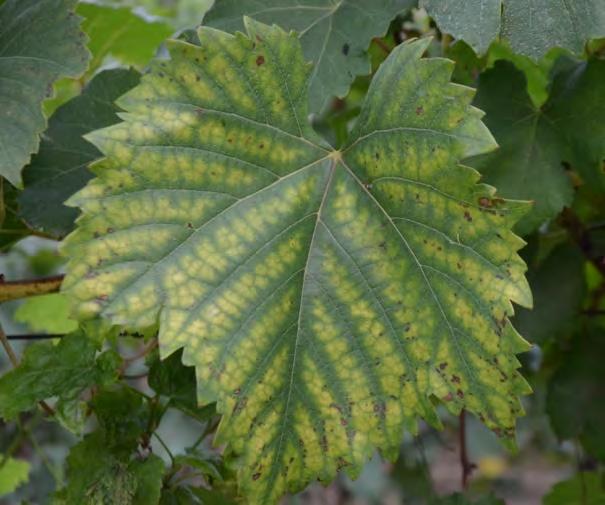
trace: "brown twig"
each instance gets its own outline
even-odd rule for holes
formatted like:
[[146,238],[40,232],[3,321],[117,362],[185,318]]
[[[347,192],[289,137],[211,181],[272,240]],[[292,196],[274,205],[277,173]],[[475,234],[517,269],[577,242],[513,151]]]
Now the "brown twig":
[[466,438],[466,412],[463,408],[460,413],[459,418],[459,434],[460,456],[460,462],[462,471],[461,480],[462,489],[466,490],[468,486],[468,481],[473,471],[477,466],[469,460],[468,456]]
[[39,279],[12,281],[6,281],[0,275],[0,303],[27,297],[51,293],[59,291],[64,277],[62,274],[56,276]]
[[66,335],[62,334],[21,334],[17,335],[9,335],[5,337],[10,341],[15,340],[28,340],[26,341],[35,340],[43,340],[63,338]]
[[568,233],[572,239],[581,250],[586,258],[590,261],[603,277],[605,277],[605,257],[595,255],[594,246],[591,239],[589,230],[571,208],[564,208],[559,221],[561,225]]
[[[5,333],[0,325],[0,340],[5,351],[8,356],[10,361],[14,368],[19,367],[19,361]],[[38,403],[48,416],[54,416],[55,412],[53,408],[48,405],[43,399]]]

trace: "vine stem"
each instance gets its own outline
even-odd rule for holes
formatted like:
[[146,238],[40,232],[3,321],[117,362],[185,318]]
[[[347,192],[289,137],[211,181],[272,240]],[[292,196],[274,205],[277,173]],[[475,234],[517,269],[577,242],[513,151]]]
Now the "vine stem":
[[[19,366],[19,360],[16,355],[1,325],[0,326],[0,341],[13,367],[15,368]],[[48,416],[54,416],[55,412],[53,408],[48,405],[43,399],[38,403]]]
[[467,489],[469,479],[473,471],[477,466],[471,462],[468,457],[466,435],[466,412],[463,408],[460,413],[459,418],[459,434],[460,456],[460,461],[462,473],[461,476],[461,483],[463,491]]
[[6,281],[0,275],[0,303],[27,297],[32,296],[46,294],[56,292],[60,289],[64,276],[62,275],[54,276],[40,279],[36,279],[13,281]]

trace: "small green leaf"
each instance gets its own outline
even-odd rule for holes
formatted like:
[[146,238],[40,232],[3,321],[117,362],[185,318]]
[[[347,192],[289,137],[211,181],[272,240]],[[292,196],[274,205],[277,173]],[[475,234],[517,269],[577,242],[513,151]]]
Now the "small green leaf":
[[140,68],[146,65],[155,54],[158,47],[173,31],[172,27],[161,21],[146,19],[136,14],[132,9],[124,7],[114,7],[107,5],[97,5],[93,3],[79,3],[76,12],[84,18],[82,28],[90,40],[88,45],[93,57],[90,65],[89,74],[99,67],[107,57],[113,57],[123,64],[136,66]]
[[492,41],[501,38],[508,41],[515,52],[538,59],[553,47],[559,46],[581,54],[588,39],[605,36],[605,4],[600,0],[575,0],[571,2],[560,0],[488,0],[421,0],[421,6],[425,7],[437,23],[441,30],[466,41],[479,53],[486,52]]
[[140,74],[133,70],[115,69],[101,72],[85,87],[82,93],[59,108],[51,118],[38,154],[34,156],[30,165],[26,167],[23,173],[25,188],[19,197],[20,215],[34,228],[59,239],[71,231],[78,211],[67,207],[62,203],[85,184],[93,175],[87,169],[89,163],[99,157],[100,153],[94,146],[81,137],[88,132],[118,122],[117,114],[120,109],[113,104],[115,100],[138,83]]
[[78,328],[78,322],[70,318],[70,306],[66,297],[58,292],[53,294],[43,295],[29,298],[21,305],[17,309],[14,316],[16,321],[27,325],[33,332],[45,332],[51,334],[61,334],[73,332]]
[[597,472],[582,472],[568,480],[556,484],[544,498],[543,505],[605,505],[605,482],[602,475]]
[[46,120],[42,112],[42,101],[51,94],[53,82],[61,76],[77,77],[86,70],[89,54],[85,47],[85,35],[79,30],[80,19],[72,13],[77,0],[6,0],[0,7],[0,76],[0,170],[0,174],[8,179],[15,186],[21,186],[21,169],[29,162],[31,154],[38,151],[39,137],[46,127]]
[[76,230],[62,245],[70,260],[64,286],[81,318],[103,316],[114,323],[145,327],[159,321],[160,355],[164,358],[183,347],[183,363],[196,366],[199,403],[217,402],[217,411],[224,414],[215,440],[239,457],[239,483],[251,502],[268,504],[316,479],[328,481],[342,468],[354,477],[377,448],[391,458],[398,453],[403,428],[415,433],[419,416],[438,425],[432,398],[441,398],[452,413],[466,407],[513,445],[515,420],[523,411],[518,397],[530,389],[519,374],[515,354],[529,347],[511,326],[512,300],[527,306],[532,304],[523,263],[516,252],[524,243],[509,230],[528,205],[495,198],[494,189],[478,183],[478,173],[459,164],[461,159],[495,148],[495,142],[481,121],[482,113],[470,105],[474,90],[449,82],[454,63],[443,59],[421,59],[430,41],[422,40],[398,46],[381,66],[372,83],[353,133],[341,152],[330,149],[308,124],[306,89],[312,74],[296,35],[246,19],[248,34],[231,35],[209,28],[199,29],[200,47],[180,41],[169,41],[171,60],[154,62],[139,86],[120,99],[125,122],[88,135],[107,157],[94,166],[98,176],[70,200],[84,209]]
[[19,486],[28,481],[30,469],[30,464],[26,461],[6,456],[0,453],[0,498],[15,491]]
[[108,351],[96,358],[96,346],[78,331],[62,338],[57,345],[47,341],[35,343],[27,347],[19,366],[0,377],[0,418],[13,419],[21,412],[31,409],[38,401],[57,396],[59,402],[67,402],[76,401],[82,391],[94,384],[102,385],[113,381],[117,374],[118,357]]
[[605,462],[605,434],[602,429],[605,424],[605,367],[603,367],[603,356],[605,356],[605,340],[600,329],[590,329],[578,334],[571,342],[571,349],[565,351],[563,362],[548,384],[547,404],[546,408],[555,432],[560,439],[568,439],[579,438],[586,451]]
[[204,24],[230,32],[243,31],[242,16],[247,15],[267,24],[275,23],[284,28],[297,31],[305,58],[315,64],[309,79],[309,102],[311,112],[321,112],[334,96],[342,97],[346,95],[355,76],[370,74],[371,68],[367,51],[372,38],[382,36],[387,31],[389,23],[397,14],[413,6],[414,0],[374,0],[361,5],[355,0],[281,0],[277,6],[274,0],[223,0],[215,3],[204,19]]

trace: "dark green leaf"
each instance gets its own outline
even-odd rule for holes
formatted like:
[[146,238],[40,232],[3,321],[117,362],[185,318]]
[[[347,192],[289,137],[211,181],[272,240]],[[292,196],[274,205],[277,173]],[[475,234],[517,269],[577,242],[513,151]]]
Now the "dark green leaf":
[[115,100],[137,84],[139,80],[139,73],[133,70],[115,69],[101,72],[87,85],[82,94],[60,107],[50,119],[48,129],[41,144],[40,151],[25,169],[23,174],[25,189],[19,197],[20,215],[34,228],[59,238],[68,233],[72,228],[78,213],[76,209],[66,207],[63,202],[86,183],[92,176],[87,169],[88,164],[100,156],[99,150],[81,137],[85,134],[100,127],[108,126],[119,121],[117,113],[120,109],[114,104]]
[[101,504],[116,505],[153,505],[159,502],[164,465],[159,457],[151,455],[144,460],[129,459],[123,455],[117,457],[108,445],[104,430],[99,430],[85,437],[82,441],[72,448],[67,460],[67,471],[68,483],[66,487],[57,493],[56,502],[67,505],[97,505]]
[[79,28],[80,20],[71,12],[77,0],[6,0],[0,7],[0,125],[0,175],[4,176],[15,186],[21,185],[21,169],[29,162],[31,154],[38,150],[39,136],[46,127],[46,120],[42,112],[42,101],[51,94],[53,82],[60,76],[77,77],[86,70],[89,54],[85,47],[85,37]]
[[588,39],[605,36],[605,3],[600,0],[575,0],[571,2],[563,0],[468,0],[421,0],[421,4],[437,22],[441,30],[466,41],[477,51],[481,53],[486,51],[493,40],[500,37],[510,43],[514,51],[537,59],[553,47],[558,46],[580,53]]
[[526,338],[535,343],[542,344],[551,339],[566,335],[573,331],[576,317],[579,313],[585,292],[584,269],[584,261],[581,253],[576,246],[563,246],[554,251],[547,259],[535,268],[530,270],[528,277],[534,297],[534,309],[530,310],[521,307],[517,308],[514,320],[515,326]]
[[170,398],[170,405],[203,422],[212,418],[216,413],[215,404],[213,403],[199,408],[197,402],[195,371],[194,367],[184,366],[181,360],[183,350],[179,350],[163,361],[156,355],[151,364],[148,377],[148,384],[157,393]]
[[553,218],[565,205],[570,205],[573,199],[573,190],[570,179],[562,163],[566,158],[565,144],[561,143],[558,128],[565,125],[555,125],[548,115],[548,109],[537,109],[533,104],[526,90],[526,77],[508,61],[497,61],[494,67],[481,75],[475,104],[486,112],[485,120],[500,146],[499,150],[473,159],[470,163],[483,173],[486,182],[495,185],[504,198],[534,201],[534,208],[515,228],[522,234],[529,233],[547,220]]
[[602,360],[605,355],[605,340],[601,331],[592,329],[579,333],[571,342],[571,349],[564,354],[563,363],[550,381],[547,398],[547,409],[555,432],[560,439],[579,438],[586,451],[605,462],[605,433],[603,429],[605,425],[605,367]]
[[97,350],[95,345],[79,331],[66,336],[56,345],[49,341],[37,342],[27,347],[20,365],[0,378],[0,416],[6,419],[12,419],[21,412],[32,408],[38,401],[57,396],[59,402],[76,401],[82,391],[95,384],[102,385],[111,382],[115,379],[118,359],[116,355],[109,351],[95,358]]
[[223,0],[215,3],[204,19],[204,24],[229,32],[244,31],[243,16],[247,15],[267,24],[277,24],[284,29],[298,32],[305,58],[314,63],[314,69],[310,77],[309,88],[309,102],[311,112],[321,112],[334,96],[342,97],[346,95],[355,76],[369,74],[371,70],[367,50],[372,38],[384,35],[391,20],[399,13],[416,3],[411,0],[374,0],[361,5],[358,0],[344,0],[337,2],[330,0],[247,0]]
[[605,505],[605,483],[602,475],[596,472],[581,473],[568,480],[559,483],[554,486],[543,501],[543,505]]

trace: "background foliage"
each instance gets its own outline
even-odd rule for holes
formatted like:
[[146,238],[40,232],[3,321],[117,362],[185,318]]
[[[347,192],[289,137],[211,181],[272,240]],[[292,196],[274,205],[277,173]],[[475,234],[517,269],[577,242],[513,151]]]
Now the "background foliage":
[[285,500],[290,503],[372,503],[585,504],[604,504],[605,400],[605,152],[605,6],[597,0],[573,2],[509,0],[444,1],[379,1],[367,5],[353,1],[219,1],[209,12],[211,0],[123,0],[78,2],[67,0],[0,0],[0,246],[2,342],[7,352],[0,381],[0,503],[224,504],[242,502],[236,481],[236,461],[211,443],[219,421],[214,404],[197,406],[195,370],[182,364],[180,351],[160,361],[156,327],[128,328],[93,319],[82,324],[71,318],[69,298],[58,292],[65,266],[56,246],[74,227],[78,211],[63,204],[94,176],[90,165],[101,153],[84,135],[119,122],[125,111],[114,101],[138,84],[155,56],[167,58],[167,37],[200,43],[194,28],[200,24],[228,31],[242,30],[242,14],[297,31],[305,58],[316,63],[310,79],[309,109],[311,125],[337,148],[345,145],[362,109],[371,80],[393,49],[408,39],[428,36],[426,55],[454,60],[453,81],[478,88],[474,100],[500,149],[464,160],[505,198],[534,202],[514,230],[528,243],[521,251],[535,302],[533,310],[515,307],[514,326],[533,346],[521,356],[522,373],[535,392],[522,400],[527,415],[518,422],[517,454],[504,451],[495,436],[469,415],[453,416],[440,406],[437,411],[443,432],[421,423],[417,437],[403,436],[397,461],[386,464],[376,455],[355,482],[341,475],[326,489],[318,485]]

